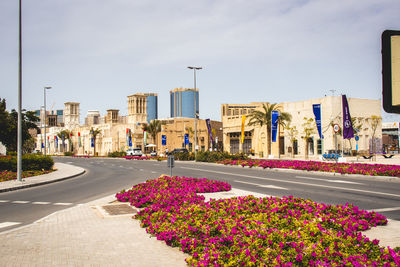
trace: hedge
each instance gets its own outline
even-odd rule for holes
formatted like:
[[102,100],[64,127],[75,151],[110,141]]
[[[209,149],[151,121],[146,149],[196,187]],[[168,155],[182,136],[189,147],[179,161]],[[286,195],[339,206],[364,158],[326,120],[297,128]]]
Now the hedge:
[[[49,156],[37,155],[31,154],[27,154],[29,155],[23,155],[22,158],[22,170],[24,171],[47,170],[51,170],[54,164],[54,163],[53,159]],[[2,156],[4,157],[0,157],[0,171],[8,170],[9,171],[17,171],[17,157],[13,156]]]

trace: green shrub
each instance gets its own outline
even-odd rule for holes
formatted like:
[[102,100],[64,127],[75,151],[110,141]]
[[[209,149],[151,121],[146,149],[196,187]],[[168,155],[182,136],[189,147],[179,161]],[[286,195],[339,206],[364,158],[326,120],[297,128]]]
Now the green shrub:
[[174,153],[174,156],[175,160],[187,161],[194,160],[195,158],[193,153],[185,152],[177,152],[179,153]]
[[122,151],[113,151],[115,152],[110,152],[108,153],[108,157],[122,157],[126,156],[126,152]]
[[202,162],[214,162],[221,161],[226,159],[237,160],[241,159],[239,160],[247,159],[248,157],[247,155],[243,153],[237,154],[231,154],[227,152],[219,152],[211,151],[213,152],[207,151],[202,151],[197,153],[197,159],[195,160]]
[[[54,163],[53,159],[49,156],[45,156],[32,154],[22,155],[22,170],[25,171],[47,170],[51,170],[54,164]],[[6,170],[11,171],[17,171],[17,157],[8,156],[6,157],[0,157],[0,171]]]
[[17,152],[13,151],[7,151],[7,153],[6,154],[10,156],[17,156]]
[[64,156],[72,156],[75,154],[72,152],[64,152]]

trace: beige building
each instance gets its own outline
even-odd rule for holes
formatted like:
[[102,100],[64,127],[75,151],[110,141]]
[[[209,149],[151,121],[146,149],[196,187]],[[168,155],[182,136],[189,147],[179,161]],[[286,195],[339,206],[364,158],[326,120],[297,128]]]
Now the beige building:
[[[195,118],[171,118],[169,119],[159,119],[163,123],[162,130],[157,137],[157,141],[158,153],[165,153],[166,150],[171,151],[176,148],[185,148],[194,153],[195,139]],[[205,120],[199,119],[197,121],[197,139],[198,151],[206,151],[211,149],[216,150],[222,150],[222,123],[218,121],[210,121],[211,129],[211,134],[213,138],[213,143],[211,143],[211,138]],[[185,146],[184,140],[185,134],[189,134],[189,144]],[[162,146],[162,135],[166,135],[166,145]]]
[[[304,101],[294,102],[285,102],[279,104],[281,111],[291,114],[292,118],[290,125],[294,130],[291,135],[290,130],[280,127],[277,142],[272,143],[271,150],[272,157],[291,157],[293,152],[295,158],[304,158],[306,154],[306,146],[304,130],[306,126],[306,119],[314,119],[311,125],[315,125],[315,131],[311,135],[308,141],[308,154],[310,158],[319,158],[322,154],[336,149],[335,143],[339,150],[349,154],[351,150],[358,150],[358,152],[369,152],[373,136],[375,140],[375,144],[379,144],[379,140],[382,138],[381,113],[381,105],[379,100],[374,100],[354,98],[348,98],[349,107],[351,117],[355,120],[354,127],[359,128],[359,132],[354,133],[360,137],[357,143],[355,139],[347,140],[343,140],[341,136],[334,134],[332,125],[336,123],[342,127],[342,111],[341,96],[326,96],[326,97]],[[221,109],[223,128],[223,138],[224,150],[233,153],[243,152],[246,153],[254,152],[255,156],[260,157],[267,157],[267,141],[266,126],[248,126],[249,118],[246,118],[245,127],[245,135],[243,144],[240,144],[242,115],[248,116],[251,111],[256,109],[261,110],[263,103],[259,102],[247,104],[223,104]],[[321,127],[324,138],[321,141],[316,127],[312,106],[314,104],[321,104]],[[377,123],[374,131],[373,115],[377,118]]]
[[[92,139],[91,130],[93,129],[101,131],[96,138],[95,145],[97,154],[105,157],[108,153],[116,151],[125,151],[128,147],[129,142],[128,133],[130,133],[132,142],[132,147],[137,147],[148,153],[156,148],[151,145],[157,145],[157,150],[158,154],[165,153],[166,148],[170,151],[176,148],[180,148],[184,147],[184,134],[189,133],[189,144],[185,147],[190,151],[194,151],[194,118],[180,118],[162,119],[163,124],[162,131],[157,136],[157,143],[147,133],[146,145],[144,135],[143,126],[148,120],[147,112],[148,110],[147,96],[158,96],[155,94],[137,94],[128,96],[128,116],[121,116],[118,109],[108,109],[106,116],[100,116],[99,112],[95,110],[88,111],[84,126],[79,124],[80,118],[79,103],[73,102],[69,102],[65,103],[64,115],[64,121],[65,127],[47,127],[47,134],[48,140],[46,147],[48,154],[61,154],[67,151],[71,151],[78,155],[94,155],[94,148],[91,143]],[[205,120],[197,119],[197,132],[198,150],[201,151],[217,148],[216,143],[219,144],[219,148],[222,149],[222,123],[217,121],[211,121],[212,134],[214,139],[214,145],[211,144],[211,140]],[[65,135],[64,146],[61,138],[55,138],[61,131],[66,129],[73,133],[69,141]],[[40,150],[43,136],[39,134],[37,137],[37,149]],[[167,139],[167,145],[163,146],[161,141],[162,135],[166,135]],[[154,105],[151,110],[154,116]]]

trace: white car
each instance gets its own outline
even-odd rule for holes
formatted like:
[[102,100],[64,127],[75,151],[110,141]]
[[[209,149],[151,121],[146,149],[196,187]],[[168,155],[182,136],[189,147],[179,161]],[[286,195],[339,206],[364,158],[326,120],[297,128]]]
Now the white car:
[[129,156],[136,156],[141,157],[143,153],[142,152],[140,148],[130,148],[126,151],[126,155]]

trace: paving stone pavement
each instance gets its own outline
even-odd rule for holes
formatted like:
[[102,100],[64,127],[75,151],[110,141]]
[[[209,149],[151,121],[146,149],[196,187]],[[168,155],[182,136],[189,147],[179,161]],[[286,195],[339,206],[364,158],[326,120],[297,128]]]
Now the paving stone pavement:
[[134,266],[187,266],[184,260],[187,256],[178,249],[167,246],[164,242],[160,241],[146,233],[145,229],[140,227],[139,221],[133,219],[129,216],[120,216],[104,218],[97,210],[97,206],[106,204],[115,199],[111,196],[91,203],[83,204],[57,212],[38,221],[28,226],[0,234],[0,266]]

